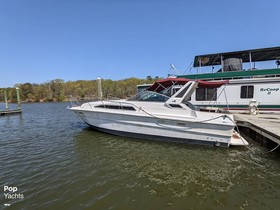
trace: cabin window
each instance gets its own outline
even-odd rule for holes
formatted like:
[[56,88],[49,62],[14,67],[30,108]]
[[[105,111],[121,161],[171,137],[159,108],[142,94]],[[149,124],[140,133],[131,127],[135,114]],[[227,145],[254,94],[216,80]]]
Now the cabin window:
[[253,98],[254,92],[254,86],[241,86],[241,89],[240,98]]
[[111,105],[103,104],[105,105],[99,105],[94,107],[96,108],[100,108],[115,109],[119,109],[126,110],[135,111],[135,108],[131,106],[123,106],[115,105]]
[[183,108],[178,104],[169,104],[170,107],[175,108]]
[[196,91],[196,101],[207,101],[216,100],[217,98],[217,88],[197,88]]

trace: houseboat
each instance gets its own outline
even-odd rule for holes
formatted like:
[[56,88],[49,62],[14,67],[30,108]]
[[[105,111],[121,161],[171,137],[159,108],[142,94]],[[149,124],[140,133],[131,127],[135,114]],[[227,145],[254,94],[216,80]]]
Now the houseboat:
[[[258,112],[280,112],[280,47],[275,47],[271,48],[267,48],[247,50],[212,54],[208,54],[195,56],[193,67],[197,70],[195,74],[181,75],[175,77],[180,78],[185,78],[193,80],[214,81],[221,81],[228,80],[228,83],[224,86],[217,88],[198,87],[189,100],[194,105],[200,107],[207,108],[215,106],[217,108],[240,112],[248,111],[252,104],[256,107]],[[262,68],[257,69],[256,65],[264,66],[266,62],[273,67],[269,68]],[[210,73],[202,70],[208,67],[211,69]],[[218,67],[219,71],[213,72],[214,67]]]

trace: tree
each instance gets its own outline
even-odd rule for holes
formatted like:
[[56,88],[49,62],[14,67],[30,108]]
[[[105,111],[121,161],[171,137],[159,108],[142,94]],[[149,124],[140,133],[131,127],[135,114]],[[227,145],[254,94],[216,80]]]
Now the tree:
[[150,80],[148,81],[152,80],[152,76],[147,76],[147,80]]
[[[56,79],[40,84],[23,83],[15,85],[20,88],[21,99],[25,101],[33,101],[37,102],[42,101],[66,101],[71,94],[75,98],[89,98],[93,99],[97,94],[97,84],[96,80],[87,80],[69,81],[65,82],[64,80],[60,79]],[[146,79],[130,78],[114,81],[115,80],[106,79],[102,80],[102,90],[104,98],[109,97],[126,98],[136,94],[137,90],[137,85],[142,84],[146,84],[151,83],[159,77],[155,77],[154,80],[150,75]],[[0,101],[4,101],[3,90],[7,90],[8,95],[8,99],[11,101],[16,102],[16,93],[15,88],[0,88]]]
[[33,100],[34,98],[34,92],[33,87],[35,86],[30,83],[25,83],[17,86],[20,88],[20,92],[21,100],[26,101],[24,100],[30,99],[28,100]]

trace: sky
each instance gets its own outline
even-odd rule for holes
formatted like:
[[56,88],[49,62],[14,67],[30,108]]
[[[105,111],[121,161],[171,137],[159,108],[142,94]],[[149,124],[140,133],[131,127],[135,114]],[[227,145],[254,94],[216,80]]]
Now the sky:
[[65,81],[86,80],[93,80],[99,77],[106,79],[118,80],[132,77],[143,78],[150,76],[166,77],[169,73],[176,73],[170,67],[170,63],[174,65],[180,73],[187,72],[196,55],[280,46],[280,15],[279,11],[280,1],[276,0],[210,0],[54,0],[0,0],[0,87],[12,87],[16,84],[25,83],[42,83],[59,78]]

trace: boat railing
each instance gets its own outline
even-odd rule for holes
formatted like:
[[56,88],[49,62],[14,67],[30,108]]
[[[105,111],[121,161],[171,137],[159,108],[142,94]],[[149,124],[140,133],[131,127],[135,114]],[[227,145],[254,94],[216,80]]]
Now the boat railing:
[[77,98],[76,98],[71,95],[69,97],[69,101],[71,105],[71,107],[75,107],[80,106],[80,104]]
[[118,100],[121,99],[117,97],[112,95],[107,95],[107,99],[110,100]]

